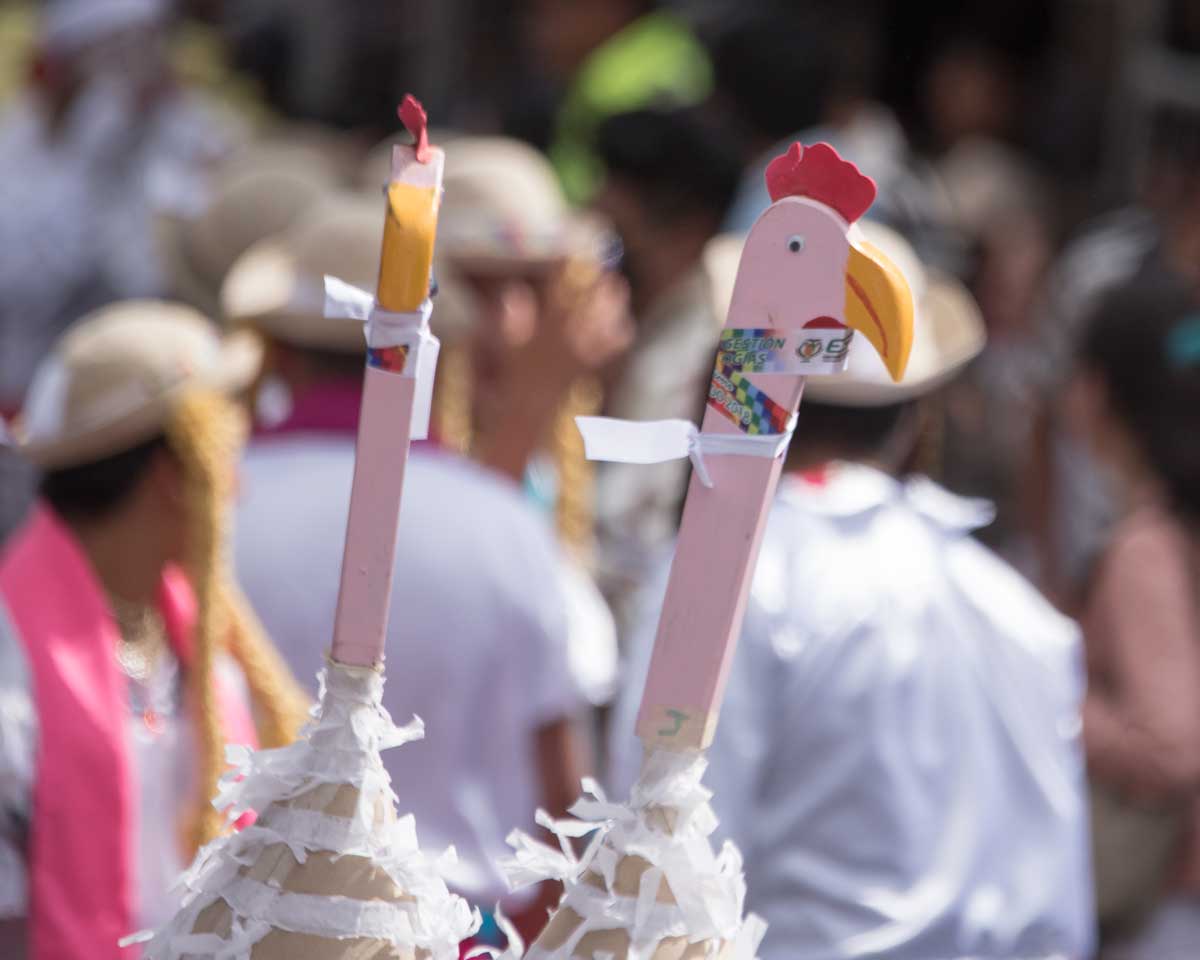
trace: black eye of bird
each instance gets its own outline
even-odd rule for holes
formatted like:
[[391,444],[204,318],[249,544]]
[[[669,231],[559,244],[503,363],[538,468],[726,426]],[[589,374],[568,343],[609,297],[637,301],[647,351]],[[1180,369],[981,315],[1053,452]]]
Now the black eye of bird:
[[804,237],[800,235],[792,235],[787,242],[787,247],[791,253],[800,253],[804,248],[805,244]]

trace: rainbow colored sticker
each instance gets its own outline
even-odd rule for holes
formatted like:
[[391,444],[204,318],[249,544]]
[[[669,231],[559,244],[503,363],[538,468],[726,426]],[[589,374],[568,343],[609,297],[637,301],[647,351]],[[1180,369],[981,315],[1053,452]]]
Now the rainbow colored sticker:
[[769,397],[764,391],[757,387],[741,372],[730,367],[717,367],[714,371],[709,390],[708,405],[720,413],[749,435],[770,435],[785,433],[790,418],[789,411]]
[[405,344],[386,347],[372,347],[367,350],[367,366],[378,369],[393,373],[403,373],[407,364],[408,348]]

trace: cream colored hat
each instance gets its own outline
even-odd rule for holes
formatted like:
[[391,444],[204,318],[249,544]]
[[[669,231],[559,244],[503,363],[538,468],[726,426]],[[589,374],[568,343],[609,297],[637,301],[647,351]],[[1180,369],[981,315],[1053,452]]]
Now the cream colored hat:
[[262,347],[253,335],[241,334],[222,339],[216,327],[199,313],[184,305],[150,300],[116,302],[86,316],[69,328],[37,370],[12,434],[16,448],[42,469],[76,466],[119,453],[153,437],[165,427],[178,400],[193,386],[235,392],[248,386],[259,370]]
[[[386,137],[368,150],[354,179],[358,187],[371,196],[377,198],[386,187],[391,177],[393,147],[397,145],[412,145],[412,136],[406,132],[399,132]],[[464,135],[458,131],[447,128],[430,127],[428,131],[429,143],[445,147],[453,141],[462,139]]]
[[515,140],[496,137],[460,137],[447,144],[443,202],[439,217],[437,242],[444,256],[473,272],[503,272],[543,268],[572,255],[603,261],[615,246],[615,236],[599,217],[570,211],[550,162],[534,148]]
[[234,262],[255,243],[286,228],[321,197],[335,190],[336,181],[333,168],[320,152],[296,145],[258,144],[236,153],[219,171],[212,186],[199,186],[190,202],[175,210],[164,204],[157,212],[157,235],[174,294],[205,311],[216,313],[221,285]]
[[[951,379],[985,348],[986,334],[981,312],[967,289],[954,278],[926,269],[905,239],[893,229],[868,221],[861,221],[856,225],[870,242],[882,249],[906,277],[916,302],[913,346],[905,376],[899,383],[893,381],[876,352],[861,338],[853,339],[845,372],[807,378],[804,399],[837,406],[868,407],[900,403],[932,392]],[[713,302],[723,316],[728,309],[744,240],[741,235],[723,235],[712,239],[704,251],[704,264],[710,280]]]
[[[343,192],[324,198],[284,231],[254,245],[233,265],[221,290],[221,311],[231,324],[251,326],[274,339],[302,347],[345,352],[363,352],[365,347],[361,323],[324,317],[324,276],[329,275],[373,293],[377,284],[385,211],[383,199]],[[439,289],[431,322],[435,334],[453,336],[470,320],[467,296],[448,271],[440,272],[435,268]]]
[[285,230],[254,245],[237,260],[221,288],[221,310],[226,319],[236,325],[249,325],[280,341],[306,347],[352,352],[365,350],[361,324],[324,317],[324,275],[330,275],[372,292],[377,283],[384,221],[383,201],[341,192],[322,199]]

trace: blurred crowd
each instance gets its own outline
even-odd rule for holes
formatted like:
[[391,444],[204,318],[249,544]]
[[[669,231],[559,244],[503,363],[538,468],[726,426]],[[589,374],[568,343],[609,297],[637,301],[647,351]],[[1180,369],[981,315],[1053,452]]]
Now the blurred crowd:
[[[535,807],[563,816],[587,773],[625,790],[637,768],[631,723],[692,466],[588,463],[573,418],[590,413],[639,420],[701,417],[741,240],[769,203],[764,168],[794,140],[828,142],[879,183],[863,227],[910,277],[933,355],[909,391],[874,399],[815,391],[802,407],[784,484],[790,511],[819,502],[831,464],[856,463],[891,478],[929,477],[970,506],[929,508],[938,528],[969,533],[1017,572],[976,574],[1004,640],[982,645],[970,706],[941,720],[983,732],[961,750],[1002,754],[956,837],[1016,833],[1040,816],[1064,829],[1028,838],[1034,857],[1013,876],[1064,903],[1075,951],[1035,955],[1162,959],[1200,956],[1200,83],[1200,5],[1192,0],[970,3],[570,0],[420,2],[48,0],[0,8],[0,427],[0,672],[0,945],[36,944],[34,915],[61,892],[45,873],[82,853],[44,828],[101,767],[71,742],[73,721],[113,747],[140,809],[112,833],[136,848],[134,923],[161,921],[168,878],[216,828],[203,811],[238,723],[261,743],[282,742],[314,687],[333,628],[361,393],[361,327],[323,318],[323,276],[375,289],[392,144],[407,142],[393,111],[407,89],[423,96],[447,164],[435,259],[434,332],[442,341],[429,440],[416,443],[405,487],[389,635],[388,709],[424,718],[429,736],[386,759],[404,809],[415,812],[423,845],[458,847],[451,885],[486,910],[500,900],[525,934],[539,929],[556,890],[511,897],[494,865],[513,826],[532,827]],[[774,923],[763,957],[935,957],[853,937],[855,911],[900,918],[908,905],[872,903],[871,864],[807,878],[851,893],[818,934],[789,921],[808,906],[748,851],[795,848],[800,875],[807,827],[778,813],[861,725],[791,753],[757,734],[759,723],[807,727],[819,708],[869,721],[858,699],[752,717],[773,670],[827,681],[831,663],[801,656],[802,629],[739,653],[767,659],[734,670],[727,737],[713,749],[714,805],[746,854],[750,904]],[[89,590],[116,627],[120,688],[91,660],[68,671],[33,639],[85,629],[61,611]],[[1087,778],[1036,810],[1016,772],[1039,747],[1038,730],[1079,753]],[[177,565],[190,581],[197,643],[181,648],[162,577]],[[952,830],[952,817],[897,790],[873,815]],[[861,528],[842,514],[844,527],[804,527],[831,558]],[[981,883],[959,920],[989,930],[997,906]],[[791,953],[786,937],[843,937],[829,952]],[[984,769],[924,758],[961,789]],[[1012,689],[1001,645],[1034,651]],[[71,708],[81,676],[108,692]],[[208,406],[176,403],[185,384],[204,386]],[[1025,957],[997,932],[989,956]],[[924,889],[921,912],[961,891]],[[771,607],[757,580],[750,618]]]

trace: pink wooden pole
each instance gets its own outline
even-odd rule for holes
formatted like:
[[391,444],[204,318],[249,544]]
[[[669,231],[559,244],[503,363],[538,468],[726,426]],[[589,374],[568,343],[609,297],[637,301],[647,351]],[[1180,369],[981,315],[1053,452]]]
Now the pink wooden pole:
[[[404,475],[409,451],[416,379],[370,364],[366,368],[345,548],[331,654],[335,661],[352,666],[373,666],[383,663]],[[377,299],[383,309],[401,314],[417,310],[429,287],[429,267],[444,160],[441,150],[422,146],[423,163],[412,146],[394,147],[388,218]],[[397,204],[396,184],[416,189],[398,199],[410,202]],[[433,211],[422,209],[422,194],[432,192]],[[423,145],[423,130],[412,130]],[[414,362],[410,351],[404,362]]]
[[[783,460],[733,456],[706,457],[706,465],[714,486],[706,488],[693,471],[636,730],[647,747],[665,747],[677,750],[708,747],[715,731],[721,699],[740,629],[765,524],[782,469]],[[802,394],[804,377],[763,374],[752,379],[792,415],[797,411]],[[700,426],[703,432],[737,434],[739,429],[709,406]],[[759,323],[738,321],[738,310],[732,307],[726,327],[756,327]]]
[[410,443],[409,434],[415,382],[371,367],[366,368],[350,509],[332,649],[333,660],[352,666],[371,666],[383,662],[401,496]]

